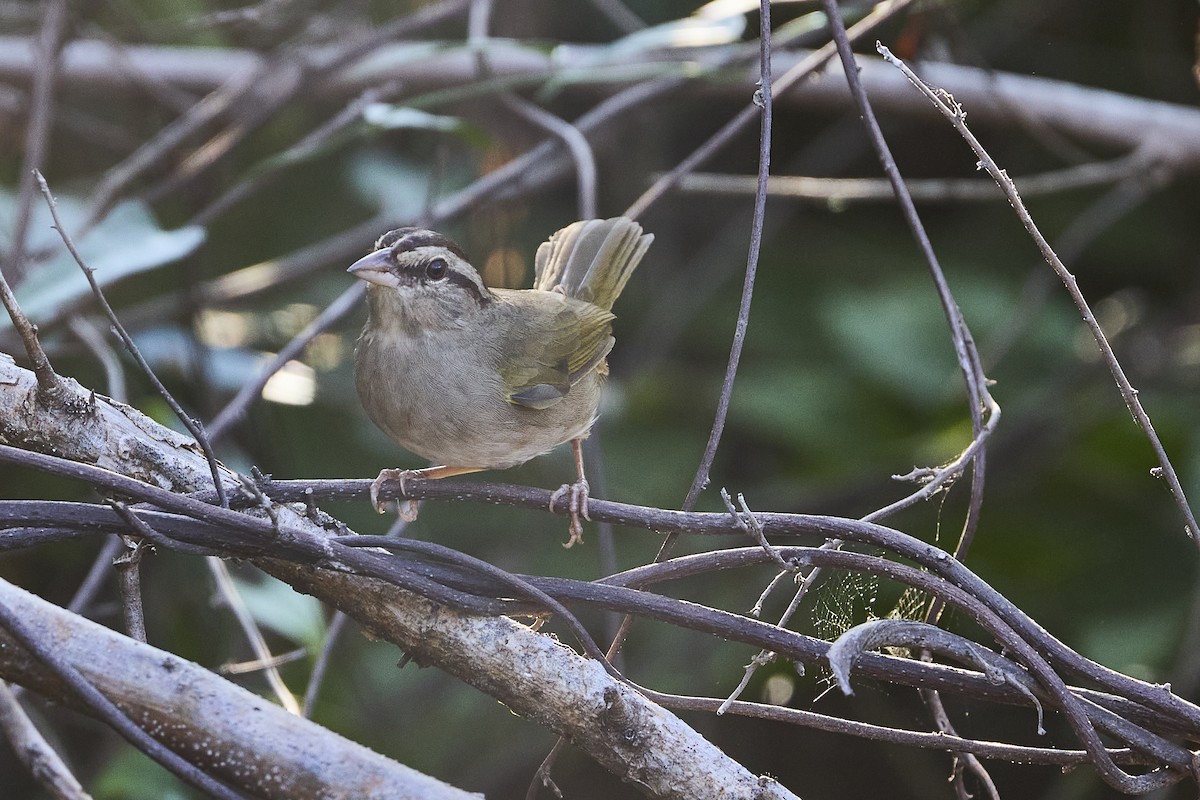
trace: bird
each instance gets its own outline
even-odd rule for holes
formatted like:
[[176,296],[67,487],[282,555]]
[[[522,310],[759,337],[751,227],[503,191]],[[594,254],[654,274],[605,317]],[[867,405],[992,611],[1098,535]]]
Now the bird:
[[[614,340],[612,307],[655,237],[630,218],[577,220],[551,235],[536,251],[533,288],[524,289],[488,288],[461,248],[443,234],[414,226],[384,232],[370,252],[346,270],[366,283],[367,319],[354,351],[355,387],[367,416],[393,441],[434,465],[420,470],[383,469],[371,486],[371,503],[382,514],[379,493],[385,481],[398,480],[402,488],[412,478],[432,479],[517,466],[570,441],[578,479],[552,493],[549,510],[566,497],[570,522],[568,548],[581,541],[590,490],[584,471],[581,445],[595,422]],[[415,520],[416,503],[400,503],[400,515]]]

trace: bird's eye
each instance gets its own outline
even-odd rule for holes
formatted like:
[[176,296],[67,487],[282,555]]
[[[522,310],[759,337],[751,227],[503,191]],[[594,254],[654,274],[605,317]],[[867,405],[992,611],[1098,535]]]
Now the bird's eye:
[[446,275],[448,271],[448,264],[443,258],[437,258],[432,260],[426,265],[425,274],[428,279],[436,281],[442,280]]

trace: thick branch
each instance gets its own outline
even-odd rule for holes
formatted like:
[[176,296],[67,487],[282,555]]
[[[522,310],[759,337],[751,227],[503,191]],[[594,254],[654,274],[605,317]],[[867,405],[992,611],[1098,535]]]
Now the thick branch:
[[[1132,148],[1149,143],[1175,164],[1193,167],[1200,163],[1200,110],[1061,81],[931,62],[920,69],[923,77],[953,93],[959,102],[970,106],[972,119],[1011,124],[1020,108],[1020,116],[1090,143]],[[164,81],[192,89],[212,90],[234,75],[260,64],[260,56],[245,50],[151,46],[120,46],[96,40],[74,40],[64,48],[60,81],[65,86],[137,89],[126,65],[157,76]],[[318,91],[349,96],[386,81],[399,80],[412,91],[447,88],[482,79],[474,51],[467,47],[434,49],[429,43],[400,43],[380,49],[372,58],[319,84]],[[488,45],[488,66],[494,77],[539,84],[554,71],[585,70],[589,85],[600,85],[604,63],[597,61],[598,50],[582,46],[558,49],[552,61],[540,48],[496,40]],[[916,114],[929,113],[899,74],[877,60],[860,63],[862,81],[877,108],[893,113]],[[811,108],[814,103],[845,109],[848,103],[841,70],[831,67],[827,74],[776,97],[777,102]],[[31,80],[33,43],[27,38],[0,36],[0,81],[21,82]],[[724,48],[693,48],[642,54],[642,66],[661,75],[672,74],[684,65],[719,62]],[[694,82],[693,91],[743,100],[753,91],[758,72],[757,66],[746,71],[742,81]],[[803,50],[775,54],[776,71],[782,72],[809,54]],[[611,85],[625,83],[633,66],[625,54]]]
[[[0,580],[0,603],[18,615],[41,639],[154,736],[210,773],[258,797],[298,799],[328,797],[331,786],[351,798],[461,798],[476,797],[394,762],[271,703],[193,663],[131,639],[53,605],[6,582]],[[5,634],[0,634],[0,676],[27,686],[56,701],[74,703],[70,691]]]
[[[674,716],[606,673],[602,666],[507,618],[473,615],[453,610],[376,580],[262,557],[253,564],[344,611],[371,630],[499,699],[511,709],[564,735],[607,768],[657,798],[781,798],[793,796],[770,778],[758,778],[737,764]],[[0,442],[18,445],[136,475],[176,491],[198,490],[211,484],[206,463],[193,444],[133,410],[96,395],[77,419],[43,414],[22,400],[37,389],[32,373],[16,367],[9,358],[0,358]],[[326,530],[286,505],[276,508],[278,527],[315,539],[327,537]],[[213,514],[233,514],[212,506]],[[263,520],[245,519],[270,529]]]

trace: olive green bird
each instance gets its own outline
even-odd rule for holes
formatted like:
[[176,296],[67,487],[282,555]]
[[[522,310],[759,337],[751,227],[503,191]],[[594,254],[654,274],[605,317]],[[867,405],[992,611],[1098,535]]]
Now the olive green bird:
[[[536,250],[534,288],[517,290],[487,287],[460,248],[443,234],[417,228],[399,228],[380,236],[373,251],[347,270],[367,283],[368,318],[354,353],[357,392],[370,419],[400,446],[438,465],[419,470],[383,469],[371,487],[372,504],[381,511],[378,494],[385,481],[413,478],[436,478],[519,465],[570,440],[579,479],[552,494],[550,506],[568,496],[571,521],[569,547],[582,538],[581,516],[588,519],[588,490],[580,446],[595,421],[602,387],[608,371],[606,358],[614,344],[611,308],[653,240],[635,221],[621,217],[576,222],[556,232]],[[401,506],[401,514],[415,519],[415,504]]]

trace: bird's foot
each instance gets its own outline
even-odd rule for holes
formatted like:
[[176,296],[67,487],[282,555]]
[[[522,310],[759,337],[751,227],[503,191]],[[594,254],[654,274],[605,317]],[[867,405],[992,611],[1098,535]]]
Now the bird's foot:
[[549,508],[552,513],[557,502],[568,497],[567,509],[570,516],[569,540],[563,544],[564,548],[571,548],[574,544],[583,542],[582,535],[583,531],[581,518],[590,521],[588,506],[590,487],[586,479],[582,479],[574,483],[563,485],[552,493],[549,504]]
[[[421,477],[421,471],[408,469],[383,469],[370,487],[370,497],[372,505],[378,513],[383,514],[386,510],[386,501],[380,501],[379,493],[385,482],[393,479],[399,483],[401,496],[406,493],[405,480],[414,477]],[[398,499],[397,513],[402,520],[409,522],[416,520],[419,508],[419,501],[412,499]]]

